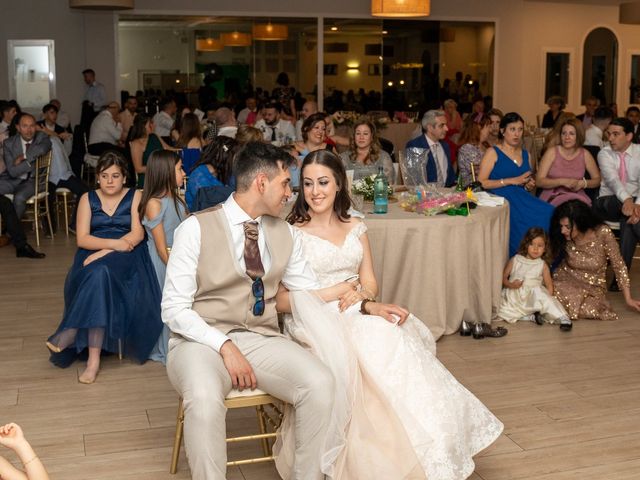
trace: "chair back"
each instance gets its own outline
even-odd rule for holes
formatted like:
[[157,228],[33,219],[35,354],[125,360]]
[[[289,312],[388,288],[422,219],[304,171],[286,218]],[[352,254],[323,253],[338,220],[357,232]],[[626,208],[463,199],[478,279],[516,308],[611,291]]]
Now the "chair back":
[[52,155],[52,150],[36,158],[35,187],[35,197],[38,198],[44,193],[46,197],[48,193],[48,184]]

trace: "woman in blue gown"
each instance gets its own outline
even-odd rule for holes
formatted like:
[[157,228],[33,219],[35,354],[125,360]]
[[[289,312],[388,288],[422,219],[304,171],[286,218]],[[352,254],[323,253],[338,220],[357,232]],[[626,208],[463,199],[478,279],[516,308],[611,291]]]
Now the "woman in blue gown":
[[524,130],[524,121],[518,113],[512,112],[505,115],[501,121],[497,145],[486,151],[480,165],[478,178],[484,188],[492,193],[503,197],[509,202],[510,222],[509,249],[509,258],[517,252],[519,244],[525,233],[531,227],[538,226],[548,231],[554,207],[534,196],[531,192],[535,190],[535,180],[529,163],[528,152],[522,148],[522,142]]
[[52,353],[51,362],[59,366],[68,366],[78,353],[88,347],[89,355],[86,369],[79,377],[80,383],[93,383],[99,371],[101,350],[123,353],[142,363],[147,359],[162,330],[160,311],[161,294],[144,238],[145,234],[138,215],[140,192],[124,187],[126,180],[126,161],[120,153],[107,152],[100,159],[96,168],[100,188],[81,197],[78,208],[77,231],[78,250],[64,286],[65,306],[62,323],[46,343]]

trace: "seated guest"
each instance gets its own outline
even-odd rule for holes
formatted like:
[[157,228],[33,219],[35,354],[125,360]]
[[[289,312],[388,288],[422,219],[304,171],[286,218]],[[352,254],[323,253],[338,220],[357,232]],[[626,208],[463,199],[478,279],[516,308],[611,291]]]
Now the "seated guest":
[[382,166],[384,173],[391,185],[395,181],[393,165],[389,154],[383,150],[380,144],[374,124],[368,119],[363,117],[354,124],[354,133],[350,140],[350,145],[348,150],[340,154],[340,158],[346,170],[354,170],[353,179],[356,180],[373,174],[377,174],[379,166]]
[[53,99],[49,102],[53,105],[58,109],[57,119],[56,120],[56,124],[60,126],[67,131],[71,133],[71,125],[69,116],[66,112],[62,110],[62,106],[60,100],[56,99]]
[[137,113],[138,104],[137,97],[129,96],[126,101],[124,105],[124,110],[120,114],[120,119],[123,131],[125,138],[127,137],[131,128],[133,124],[134,119]]
[[210,144],[206,146],[199,160],[195,165],[189,177],[185,198],[190,211],[194,211],[196,197],[198,189],[209,186],[235,186],[235,182],[232,176],[232,167],[237,144],[235,140],[224,136],[218,136]]
[[234,139],[238,129],[238,123],[235,118],[233,111],[226,107],[222,107],[216,110],[215,119],[216,124],[218,128],[217,135],[227,136]]
[[[640,237],[640,206],[637,202],[640,188],[640,145],[632,144],[633,134],[633,125],[628,119],[620,117],[613,120],[608,127],[609,141],[610,145],[603,148],[598,155],[598,163],[602,177],[599,194],[594,205],[594,211],[602,218],[609,221],[620,222],[620,242],[622,256],[628,270],[630,268],[636,246]],[[612,283],[611,289],[616,291],[616,286]]]
[[517,251],[521,240],[529,228],[537,226],[547,230],[554,207],[531,194],[536,185],[529,162],[528,152],[522,148],[522,140],[524,132],[524,121],[518,113],[510,112],[504,116],[501,122],[499,135],[500,143],[486,151],[481,161],[478,179],[485,189],[508,200],[509,204],[510,227],[509,232],[509,257],[514,256]]
[[492,146],[496,145],[499,141],[499,137],[500,123],[504,115],[502,111],[498,109],[493,108],[487,112],[486,116],[490,118],[491,121],[490,124],[489,136],[487,142]]
[[301,112],[301,118],[298,119],[295,124],[296,134],[296,141],[302,141],[302,125],[304,121],[311,115],[318,112],[317,103],[314,101],[306,101],[303,105]]
[[159,106],[160,110],[153,116],[154,132],[158,137],[163,138],[166,142],[170,141],[171,135],[171,131],[175,122],[174,118],[177,111],[177,107],[176,102],[172,99],[167,98],[162,100]]
[[451,99],[446,99],[443,104],[443,109],[445,114],[447,127],[447,134],[450,136],[457,134],[459,134],[462,128],[462,118],[457,110],[457,103]]
[[461,146],[458,151],[458,165],[461,185],[466,186],[477,180],[480,162],[486,150],[489,146],[488,140],[491,126],[490,116],[486,115],[478,122],[474,121],[471,117],[466,117],[459,140]]
[[65,283],[64,292],[65,304],[63,318],[55,333],[45,342],[52,352],[51,362],[65,368],[75,359],[75,355],[88,347],[89,353],[87,367],[79,378],[79,383],[94,383],[99,370],[101,350],[126,353],[142,364],[146,361],[162,330],[160,315],[161,294],[144,239],[144,229],[139,220],[138,210],[141,194],[134,189],[125,188],[127,161],[119,152],[106,152],[100,159],[96,168],[99,187],[80,198],[77,225],[77,239],[78,249]]
[[[591,154],[582,147],[584,139],[584,132],[580,121],[574,118],[569,118],[561,123],[556,146],[547,150],[541,160],[536,176],[536,187],[543,189],[539,198],[556,206],[567,201],[576,199],[582,201],[591,207],[591,200],[585,191],[586,188],[597,188],[600,184],[600,172],[596,163]],[[586,178],[587,172],[590,178]]]
[[263,118],[256,122],[255,127],[261,130],[265,141],[270,142],[274,145],[279,146],[291,143],[295,140],[295,129],[291,122],[280,118],[281,112],[281,104],[276,102],[270,102],[263,109]]
[[634,126],[634,130],[633,143],[640,143],[640,109],[636,106],[629,106],[625,114],[626,118],[630,120]]
[[[173,233],[175,229],[186,217],[185,205],[178,193],[178,188],[184,185],[185,175],[180,157],[174,152],[164,150],[153,152],[150,157],[147,166],[147,172],[139,209],[139,215],[147,235],[147,243],[149,254],[155,270],[160,289],[164,287],[165,272],[171,248],[173,244]],[[166,324],[149,358],[166,364],[166,357],[168,349],[169,331]]]
[[26,207],[26,202],[35,192],[35,180],[36,158],[47,153],[51,150],[51,142],[46,133],[36,130],[35,118],[30,114],[22,112],[17,123],[17,134],[6,139],[3,143],[3,157],[5,170],[0,174],[0,195],[9,194],[14,195],[13,202],[17,217],[21,219]]
[[138,188],[142,188],[144,184],[144,176],[148,159],[151,153],[157,150],[167,149],[171,148],[159,137],[153,132],[154,128],[154,124],[150,117],[144,113],[139,113],[135,118],[129,136],[129,147],[134,168],[137,179],[136,183]]
[[181,132],[176,144],[177,147],[182,149],[182,158],[185,171],[190,174],[194,166],[199,160],[203,146],[201,125],[196,115],[192,113],[187,113],[182,117],[181,126]]
[[470,116],[473,121],[477,123],[481,121],[485,116],[485,104],[483,99],[479,98],[474,101],[472,106],[472,110],[469,116]]
[[246,107],[239,112],[237,118],[237,123],[240,125],[254,125],[257,120],[258,111],[256,97],[250,97],[245,100]]
[[58,109],[54,104],[50,103],[42,107],[43,119],[36,122],[40,130],[44,132],[51,137],[59,138],[63,142],[68,139],[70,139],[72,135],[57,123],[58,113]]
[[552,149],[560,144],[560,133],[561,127],[567,120],[576,118],[574,114],[569,112],[561,112],[557,118],[552,128],[548,129],[549,130],[545,136],[543,146],[541,152],[542,156],[548,149]]
[[[596,109],[600,106],[600,101],[597,97],[591,96],[585,102],[585,112],[581,114],[577,115],[577,117],[583,124],[583,128],[587,129],[591,124],[592,124]],[[613,117],[616,118],[616,116]]]
[[563,259],[554,273],[555,295],[567,311],[571,320],[585,319],[604,320],[614,320],[618,318],[606,297],[606,275],[608,262],[612,266],[617,284],[623,293],[625,302],[632,310],[640,311],[640,301],[631,297],[630,282],[627,268],[621,256],[619,247],[611,230],[585,203],[575,200],[560,205],[554,213],[551,224],[551,242],[556,256],[562,255]]
[[597,147],[599,149],[603,148],[605,143],[603,137],[606,130],[609,124],[614,117],[610,108],[605,106],[606,107],[598,107],[595,112],[590,126],[585,131],[585,140],[584,145],[587,146]]
[[119,120],[120,105],[116,102],[110,102],[106,108],[97,115],[91,124],[88,146],[88,154],[99,156],[106,151],[115,150],[124,153],[124,135],[122,127]]
[[541,128],[553,128],[556,124],[558,118],[564,109],[566,105],[563,98],[559,96],[551,96],[546,102],[549,108],[547,112],[543,117],[542,121]]
[[17,109],[15,105],[10,102],[3,101],[0,107],[0,114],[1,118],[0,123],[0,135],[10,136],[9,132],[9,128],[12,123],[14,118],[17,114]]
[[449,146],[444,140],[448,130],[445,113],[441,110],[429,110],[424,115],[421,122],[423,134],[418,137],[411,140],[406,144],[406,148],[421,148],[427,150],[426,178],[428,182],[434,182],[449,187],[455,184],[455,174],[451,160]]
[[[170,132],[170,138],[173,144],[177,143],[177,142],[180,137],[182,133],[183,127],[183,121],[186,115],[194,113],[189,106],[185,106],[180,109],[180,113],[176,115],[175,122],[173,127]],[[199,122],[201,120],[198,118]]]
[[22,227],[22,224],[17,215],[14,207],[11,201],[5,195],[0,195],[0,216],[6,228],[10,241],[16,249],[16,257],[21,258],[19,257],[38,259],[44,258],[46,254],[35,251],[32,246],[28,244],[25,233]]
[[235,138],[235,139],[239,146],[241,146],[251,142],[264,142],[263,133],[258,129],[254,127],[247,125],[239,125]]

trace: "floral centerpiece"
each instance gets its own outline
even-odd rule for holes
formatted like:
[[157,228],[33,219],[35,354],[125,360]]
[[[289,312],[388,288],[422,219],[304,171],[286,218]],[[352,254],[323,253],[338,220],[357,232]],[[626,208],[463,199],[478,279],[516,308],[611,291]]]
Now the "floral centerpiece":
[[[355,194],[363,195],[365,201],[374,201],[374,187],[375,179],[376,175],[371,175],[362,178],[353,182],[352,191]],[[393,188],[390,186],[388,186],[388,194],[390,197],[393,193]]]
[[390,120],[388,116],[370,115],[364,115],[351,111],[338,111],[331,116],[333,123],[335,127],[343,126],[352,128],[355,123],[362,118],[366,118],[372,122],[378,132],[386,128]]

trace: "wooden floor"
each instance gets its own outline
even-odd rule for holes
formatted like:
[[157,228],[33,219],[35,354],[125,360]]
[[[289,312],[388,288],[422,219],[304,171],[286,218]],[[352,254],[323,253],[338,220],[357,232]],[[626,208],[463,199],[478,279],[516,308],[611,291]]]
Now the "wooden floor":
[[[621,294],[612,294],[611,298],[622,318],[616,322],[579,322],[570,333],[560,332],[556,327],[522,323],[511,327],[506,338],[477,340],[453,335],[438,341],[438,357],[465,386],[475,393],[505,424],[504,436],[476,458],[477,467],[472,479],[495,480],[640,479],[640,316],[623,308]],[[11,245],[0,249],[0,423],[14,421],[20,423],[54,479],[76,480],[151,480],[191,478],[183,453],[176,476],[168,474],[178,398],[167,380],[163,365],[151,362],[141,366],[111,357],[105,360],[96,385],[80,385],[76,378],[83,365],[78,364],[64,370],[50,366],[44,340],[58,325],[63,309],[63,282],[74,252],[74,240],[58,236],[55,241],[45,239],[40,249],[48,254],[45,260],[16,259]],[[279,478],[270,464],[230,469],[228,479],[266,480]],[[228,426],[233,433],[248,432],[255,424],[253,411],[230,412]],[[631,278],[639,279],[640,260]],[[15,460],[6,450],[0,453]],[[231,456],[243,451],[231,449]]]

